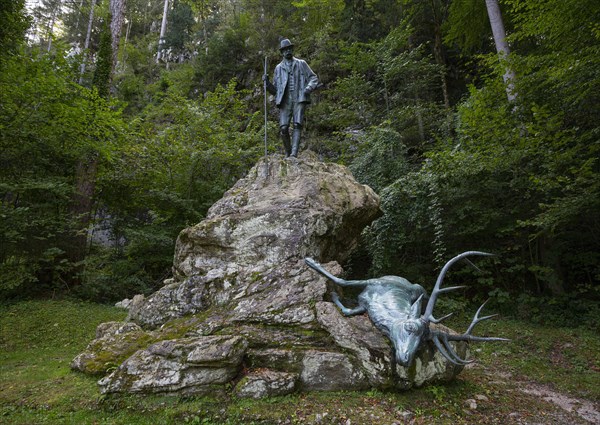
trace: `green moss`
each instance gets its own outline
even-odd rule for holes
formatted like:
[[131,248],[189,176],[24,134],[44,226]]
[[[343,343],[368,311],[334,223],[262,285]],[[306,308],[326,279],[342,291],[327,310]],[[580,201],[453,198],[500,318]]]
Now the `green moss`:
[[280,161],[279,173],[280,177],[284,177],[287,176],[288,172],[288,167],[287,162],[283,161]]
[[91,354],[88,360],[84,362],[84,366],[86,373],[94,375],[104,375],[117,365],[119,365],[136,352],[147,347],[158,340],[146,332],[137,331],[118,335],[108,344],[102,340],[96,340],[91,343],[86,351]]
[[236,387],[241,388],[247,384],[249,380],[248,376],[246,375],[241,378],[236,385]]
[[176,339],[190,336],[190,333],[196,330],[199,324],[203,323],[208,318],[212,312],[212,310],[208,310],[189,316],[187,316],[170,320],[161,327],[160,330],[156,331],[157,336],[154,342],[157,342],[163,340]]
[[291,350],[302,350],[313,349],[318,350],[334,344],[334,341],[326,331],[318,329],[309,329],[298,326],[282,325],[270,325],[255,323],[245,325],[229,326],[218,331],[214,334],[223,335],[242,335],[248,340],[250,348],[275,348]]
[[258,272],[252,272],[249,279],[251,283],[254,283],[262,279],[263,276],[262,273]]
[[110,342],[101,339],[92,341],[88,346],[86,352],[91,354],[88,359],[84,360],[84,368],[87,373],[94,375],[103,375],[109,372],[139,350],[145,349],[155,343],[166,340],[178,339],[190,336],[190,332],[194,331],[200,323],[204,322],[210,312],[201,312],[203,313],[171,320],[164,325],[160,330],[151,332],[137,331],[112,336]]

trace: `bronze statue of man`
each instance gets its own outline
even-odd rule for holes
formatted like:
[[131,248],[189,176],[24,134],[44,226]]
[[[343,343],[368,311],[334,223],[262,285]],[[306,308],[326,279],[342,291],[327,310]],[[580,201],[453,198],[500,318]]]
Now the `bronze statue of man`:
[[[283,39],[280,44],[280,49],[283,59],[276,67],[274,73],[274,84],[269,81],[268,74],[263,76],[268,92],[275,96],[276,105],[280,110],[280,134],[283,144],[286,157],[297,157],[301,138],[305,107],[310,101],[310,94],[318,87],[318,78],[305,61],[293,56],[293,45],[289,39]],[[290,141],[290,123],[293,123],[293,134]]]

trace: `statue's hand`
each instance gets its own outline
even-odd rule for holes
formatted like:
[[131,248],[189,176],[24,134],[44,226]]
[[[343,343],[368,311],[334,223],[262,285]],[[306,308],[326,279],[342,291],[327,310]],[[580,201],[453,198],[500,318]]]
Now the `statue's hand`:
[[262,81],[265,82],[269,82],[269,78],[267,74],[264,74],[262,77]]

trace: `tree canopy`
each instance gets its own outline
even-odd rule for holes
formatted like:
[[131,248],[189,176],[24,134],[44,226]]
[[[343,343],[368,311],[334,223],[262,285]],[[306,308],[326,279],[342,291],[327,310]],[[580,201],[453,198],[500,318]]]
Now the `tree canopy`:
[[[182,228],[200,220],[211,206],[262,154],[262,75],[265,56],[271,70],[279,60],[278,43],[284,37],[295,41],[296,55],[307,60],[323,82],[309,110],[305,145],[326,159],[348,165],[358,179],[381,194],[384,215],[365,231],[363,244],[348,267],[355,275],[398,274],[425,284],[446,259],[461,251],[475,249],[497,253],[487,274],[474,270],[456,273],[454,279],[476,278],[473,299],[490,297],[501,306],[519,304],[532,317],[541,298],[560,312],[568,303],[597,316],[600,293],[600,192],[599,177],[600,123],[600,4],[592,0],[499,0],[510,55],[498,57],[485,1],[343,0],[302,0],[286,2],[258,0],[97,0],[28,2],[0,0],[0,146],[2,153],[0,175],[0,297],[14,297],[59,291],[90,299],[107,301],[157,289],[168,275],[175,237]],[[276,109],[269,108],[269,151],[280,150],[276,132]],[[509,101],[503,76],[508,68],[513,74],[510,91],[519,94]],[[161,44],[159,35],[164,16],[167,29]]]

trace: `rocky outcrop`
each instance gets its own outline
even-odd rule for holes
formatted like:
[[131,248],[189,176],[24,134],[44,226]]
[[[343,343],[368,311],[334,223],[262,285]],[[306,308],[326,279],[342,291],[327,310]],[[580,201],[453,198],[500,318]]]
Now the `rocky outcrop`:
[[125,323],[115,322],[108,322],[98,325],[96,332],[96,338],[90,343],[85,351],[77,356],[71,363],[71,367],[76,370],[85,371],[86,373],[98,375],[106,373],[106,371],[117,366],[131,355],[140,349],[145,348],[153,338],[137,324],[130,322]]
[[143,350],[138,351],[121,364],[116,370],[99,382],[103,392],[123,392],[142,393],[146,392],[192,394],[214,392],[237,376],[241,367],[242,359],[247,347],[246,339],[238,336],[208,336],[202,337],[160,341]]
[[[239,299],[245,299],[237,308],[241,319],[250,297],[256,302],[266,287],[272,289],[274,281],[284,279],[289,282],[279,295],[285,299],[278,298],[264,307],[272,311],[283,308],[288,311],[288,304],[298,300],[288,300],[289,291],[296,291],[315,278],[299,261],[310,254],[324,262],[333,260],[343,263],[356,245],[359,234],[379,213],[379,201],[377,195],[368,187],[357,183],[345,167],[335,164],[318,162],[312,153],[304,153],[301,160],[286,160],[276,155],[260,162],[216,203],[211,207],[205,220],[181,232],[176,243],[173,269],[174,279],[168,281],[166,286],[142,302],[134,302],[130,309],[130,319],[146,327],[157,327],[169,319],[205,310],[215,305],[229,305]],[[311,294],[294,293],[295,297],[310,303],[323,296],[314,292],[316,288],[310,288]],[[307,311],[295,304],[297,317]],[[325,291],[322,284],[318,291]],[[253,308],[257,315],[261,311]]]
[[[423,346],[411,368],[405,369],[394,364],[389,341],[374,327],[367,316],[344,317],[327,298],[332,284],[306,266],[303,259],[308,256],[315,258],[334,274],[343,274],[340,266],[350,255],[363,228],[379,215],[379,199],[371,189],[356,182],[344,166],[319,162],[311,152],[304,152],[299,159],[288,159],[275,155],[261,161],[210,209],[204,221],[181,232],[176,244],[172,278],[157,292],[147,297],[137,296],[130,302],[128,322],[101,325],[96,339],[72,363],[73,368],[87,373],[108,374],[99,381],[102,392],[173,393],[197,393],[224,391],[230,387],[238,397],[258,397],[286,394],[296,390],[311,391],[375,388],[405,388],[453,378],[461,369],[450,364],[430,346]],[[458,354],[465,355],[466,346],[459,343]]]

